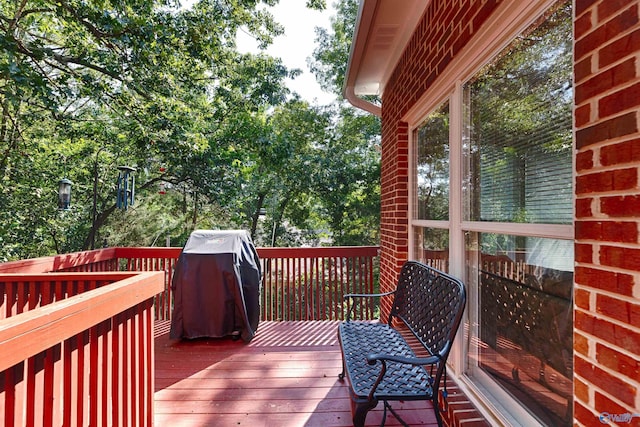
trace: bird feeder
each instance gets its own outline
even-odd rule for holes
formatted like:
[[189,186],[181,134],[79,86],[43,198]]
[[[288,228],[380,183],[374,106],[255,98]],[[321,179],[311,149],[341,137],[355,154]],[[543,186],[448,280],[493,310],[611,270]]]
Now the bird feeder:
[[133,173],[136,169],[129,166],[118,166],[119,172],[117,186],[117,208],[126,210],[130,206],[134,205],[135,185],[135,177]]
[[69,179],[64,178],[59,181],[58,198],[58,208],[61,210],[70,210],[71,195],[71,191],[72,183]]

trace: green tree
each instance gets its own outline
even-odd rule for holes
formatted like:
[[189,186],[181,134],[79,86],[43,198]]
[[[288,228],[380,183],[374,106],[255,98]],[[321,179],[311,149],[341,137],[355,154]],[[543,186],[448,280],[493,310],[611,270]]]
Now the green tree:
[[[253,34],[263,47],[283,30],[263,6],[276,4],[277,0],[202,0],[183,10],[176,1],[137,1],[23,0],[16,2],[0,1],[0,102],[3,110],[0,125],[0,231],[1,259],[17,259],[109,245],[155,245],[170,237],[172,245],[182,245],[193,228],[253,228],[263,244],[287,245],[319,242],[321,237],[333,239],[334,244],[374,242],[378,220],[378,120],[344,106],[316,107],[303,102],[288,92],[283,82],[300,71],[287,69],[277,57],[237,53],[234,36],[240,28]],[[128,211],[115,209],[117,167],[124,165],[136,167],[136,203]],[[57,182],[62,176],[73,181],[72,210],[56,210]],[[330,37],[321,48],[348,56],[348,39],[333,47]],[[322,60],[339,74],[340,58]],[[324,0],[307,0],[307,6],[323,10]]]
[[[151,188],[162,181],[189,188],[196,194],[213,194],[210,187],[231,182],[233,135],[228,134],[229,124],[245,111],[254,111],[281,102],[287,94],[283,79],[291,74],[274,58],[238,54],[235,49],[235,32],[242,26],[252,32],[260,42],[266,44],[282,30],[271,15],[257,7],[258,1],[201,1],[187,11],[171,1],[143,1],[98,2],[25,0],[0,3],[0,42],[3,47],[0,63],[2,111],[0,173],[4,183],[1,211],[5,258],[87,248],[102,240],[96,231],[115,213],[114,198],[115,166],[125,164],[137,166],[140,190]],[[57,179],[65,175],[74,182],[74,211],[58,215],[52,209]]]
[[327,219],[332,241],[335,245],[374,245],[379,243],[380,204],[380,186],[379,121],[357,111],[353,107],[337,106],[338,111],[334,114],[338,118],[330,132],[331,138],[319,147],[318,166],[314,182],[314,188],[322,213]]
[[277,240],[286,245],[300,243],[294,236],[294,230],[307,230],[311,228],[307,221],[311,215],[312,208],[310,207],[312,170],[317,162],[315,146],[326,137],[326,127],[330,117],[309,104],[295,97],[265,113],[248,115],[242,123],[245,134],[251,137],[250,143],[236,145],[237,165],[237,174],[235,180],[238,190],[235,194],[235,210],[237,214],[236,223],[245,223],[259,244],[274,245]]
[[354,33],[359,1],[355,0],[339,0],[334,5],[337,14],[330,19],[331,29],[316,27],[316,47],[313,53],[313,58],[310,62],[310,68],[322,88],[326,91],[341,95],[347,68],[352,37]]
[[[356,109],[343,102],[334,107],[332,137],[322,148],[324,152],[321,158],[321,167],[316,182],[316,188],[322,210],[327,217],[334,244],[347,245],[378,244],[380,216],[380,122],[378,118]],[[351,42],[355,28],[358,6],[358,0],[339,0],[334,4],[337,14],[331,21],[331,29],[316,28],[316,41],[317,45],[310,63],[312,71],[323,88],[341,96],[349,57]],[[380,102],[376,97],[367,97],[370,102]]]

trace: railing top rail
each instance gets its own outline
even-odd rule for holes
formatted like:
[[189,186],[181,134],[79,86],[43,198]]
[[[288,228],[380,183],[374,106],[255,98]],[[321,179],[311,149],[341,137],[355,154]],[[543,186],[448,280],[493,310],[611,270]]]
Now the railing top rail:
[[178,258],[182,250],[182,247],[116,247],[115,250],[115,257],[120,258]]
[[0,273],[42,273],[50,271],[57,271],[98,262],[109,260],[115,257],[116,248],[105,248],[96,250],[79,252],[68,254],[63,254],[45,257],[1,263],[0,264]]
[[[0,372],[64,340],[162,292],[164,288],[164,276],[162,272],[143,272],[133,274],[111,284],[4,319],[0,321]],[[61,273],[57,276],[67,275],[72,278],[83,276],[93,278],[97,273]],[[111,277],[118,277],[118,273]]]
[[[0,263],[0,274],[7,273],[37,274],[75,268],[84,265],[92,264],[122,258],[178,258],[183,248],[179,247],[114,247],[38,258]],[[257,253],[262,258],[296,258],[378,256],[379,246],[337,246],[335,247],[257,247]]]
[[112,272],[56,272],[34,273],[6,273],[0,272],[0,282],[13,281],[44,281],[48,282],[59,281],[72,281],[76,280],[95,281],[101,281],[106,280],[114,282],[127,279],[140,273],[134,272],[119,272],[116,271]]
[[[333,256],[342,257],[365,256],[376,256],[379,250],[379,246],[335,246],[331,247],[256,247],[259,257],[303,257],[307,258],[312,257],[328,257]],[[152,257],[163,258],[173,257],[177,258],[180,254],[183,248],[173,247],[120,247],[116,248],[115,256],[121,258]]]
[[379,250],[379,246],[340,246],[336,247],[261,247],[257,248],[258,256],[265,258],[285,258],[289,257],[293,258],[300,257],[308,258],[317,257],[345,257],[368,256],[376,256]]

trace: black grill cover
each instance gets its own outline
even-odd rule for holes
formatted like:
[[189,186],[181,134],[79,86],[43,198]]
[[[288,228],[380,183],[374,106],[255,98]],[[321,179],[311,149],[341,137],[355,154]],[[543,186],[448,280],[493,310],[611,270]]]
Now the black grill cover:
[[260,292],[261,270],[258,255],[248,232],[243,230],[216,231],[210,230],[195,230],[190,236],[180,255],[175,268],[172,284],[174,303],[170,334],[171,338],[184,338],[240,336],[246,341],[250,341],[256,333],[260,314]]

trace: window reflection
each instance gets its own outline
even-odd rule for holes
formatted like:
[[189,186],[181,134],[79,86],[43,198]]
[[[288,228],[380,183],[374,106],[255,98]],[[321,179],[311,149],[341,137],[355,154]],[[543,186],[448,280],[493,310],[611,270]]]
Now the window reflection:
[[444,272],[449,272],[449,229],[428,228],[414,227],[414,249],[415,259],[432,267]]
[[505,391],[524,404],[532,414],[548,425],[570,425],[572,392],[572,320],[573,246],[569,241],[483,233],[467,233],[467,246],[470,259],[477,263],[468,270],[475,274],[468,278],[478,303],[478,312],[475,326],[472,330],[471,349],[475,366],[495,380]]
[[425,120],[414,132],[414,145],[416,170],[415,174],[416,212],[415,218],[419,219],[440,220],[448,220],[449,212],[449,107],[447,102],[430,114]]

